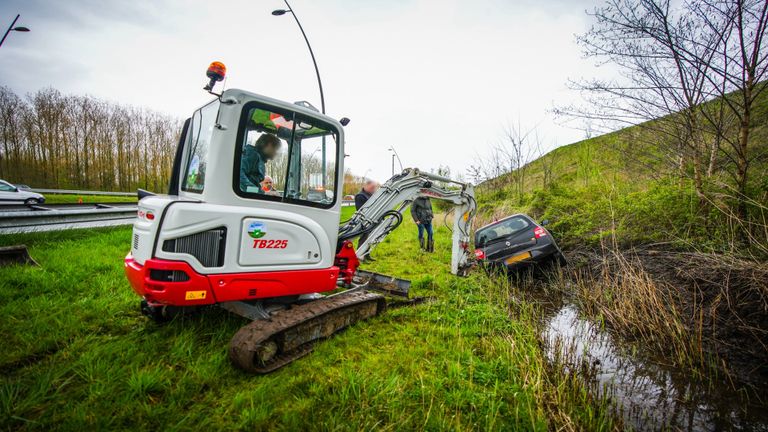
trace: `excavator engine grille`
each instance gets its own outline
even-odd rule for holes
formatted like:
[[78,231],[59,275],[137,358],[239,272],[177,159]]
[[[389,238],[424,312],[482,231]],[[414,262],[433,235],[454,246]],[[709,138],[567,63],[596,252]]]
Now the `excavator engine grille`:
[[185,253],[193,256],[205,267],[221,267],[224,263],[224,257],[226,238],[226,227],[220,227],[214,229],[174,239],[164,240],[162,251],[176,253]]
[[164,270],[150,269],[150,279],[152,280],[166,282],[182,282],[187,281],[191,278],[185,272],[176,270]]

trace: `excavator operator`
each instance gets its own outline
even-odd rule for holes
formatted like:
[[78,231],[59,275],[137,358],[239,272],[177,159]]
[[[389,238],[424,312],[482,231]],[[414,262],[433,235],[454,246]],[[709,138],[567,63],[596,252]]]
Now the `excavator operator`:
[[253,145],[245,144],[242,151],[240,169],[240,189],[247,192],[264,193],[260,185],[265,178],[266,174],[266,162],[275,158],[281,146],[282,142],[277,136],[266,133],[259,137]]

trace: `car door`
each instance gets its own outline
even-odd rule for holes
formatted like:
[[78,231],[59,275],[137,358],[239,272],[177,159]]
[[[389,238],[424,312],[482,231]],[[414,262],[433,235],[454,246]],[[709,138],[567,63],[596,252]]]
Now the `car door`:
[[0,202],[19,201],[21,200],[20,195],[14,186],[4,181],[0,181]]
[[498,225],[494,227],[494,238],[486,242],[485,251],[486,258],[489,260],[501,260],[526,250],[535,245],[536,242],[533,233],[534,224],[529,220],[523,216],[514,216],[514,217],[500,221]]

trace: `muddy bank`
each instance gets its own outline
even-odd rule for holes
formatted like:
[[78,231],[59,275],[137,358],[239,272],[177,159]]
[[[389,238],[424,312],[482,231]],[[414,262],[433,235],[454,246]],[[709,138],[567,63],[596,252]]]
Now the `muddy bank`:
[[[653,286],[651,290],[665,303],[659,303],[658,312],[660,316],[672,309],[676,321],[684,325],[688,337],[695,339],[694,349],[701,349],[704,357],[712,360],[707,367],[715,369],[718,376],[733,382],[735,389],[745,384],[758,389],[768,385],[768,264],[711,254],[683,252],[647,247],[620,251],[565,251],[570,263],[566,276],[572,282],[580,284],[610,280],[612,286],[627,286],[628,278],[647,277]],[[649,335],[645,332],[633,335],[630,330],[621,335],[647,342]],[[648,318],[653,319],[654,310],[646,310]],[[585,302],[577,297],[576,302]]]
[[763,388],[768,378],[768,270],[765,264],[723,257],[647,248],[622,251],[565,251],[570,263],[561,273],[548,268],[513,275],[511,304],[536,304],[542,326],[541,341],[553,372],[572,374],[586,384],[592,398],[607,400],[627,427],[638,430],[723,430],[768,431],[768,399]]

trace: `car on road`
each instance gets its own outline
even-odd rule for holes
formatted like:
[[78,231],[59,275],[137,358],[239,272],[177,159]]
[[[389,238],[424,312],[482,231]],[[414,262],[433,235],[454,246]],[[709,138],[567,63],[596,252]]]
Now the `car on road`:
[[308,190],[306,199],[310,201],[328,203],[332,202],[333,198],[333,195],[331,191],[329,191],[322,187],[318,187],[316,188],[312,188]]
[[494,267],[515,270],[541,264],[555,262],[565,265],[566,261],[564,256],[551,234],[544,226],[548,222],[536,223],[530,216],[523,214],[515,214],[489,224],[477,229],[475,235],[475,256],[482,265],[490,268]]
[[0,179],[0,203],[13,203],[20,202],[28,205],[32,205],[44,203],[45,199],[43,195],[21,188],[6,181]]

